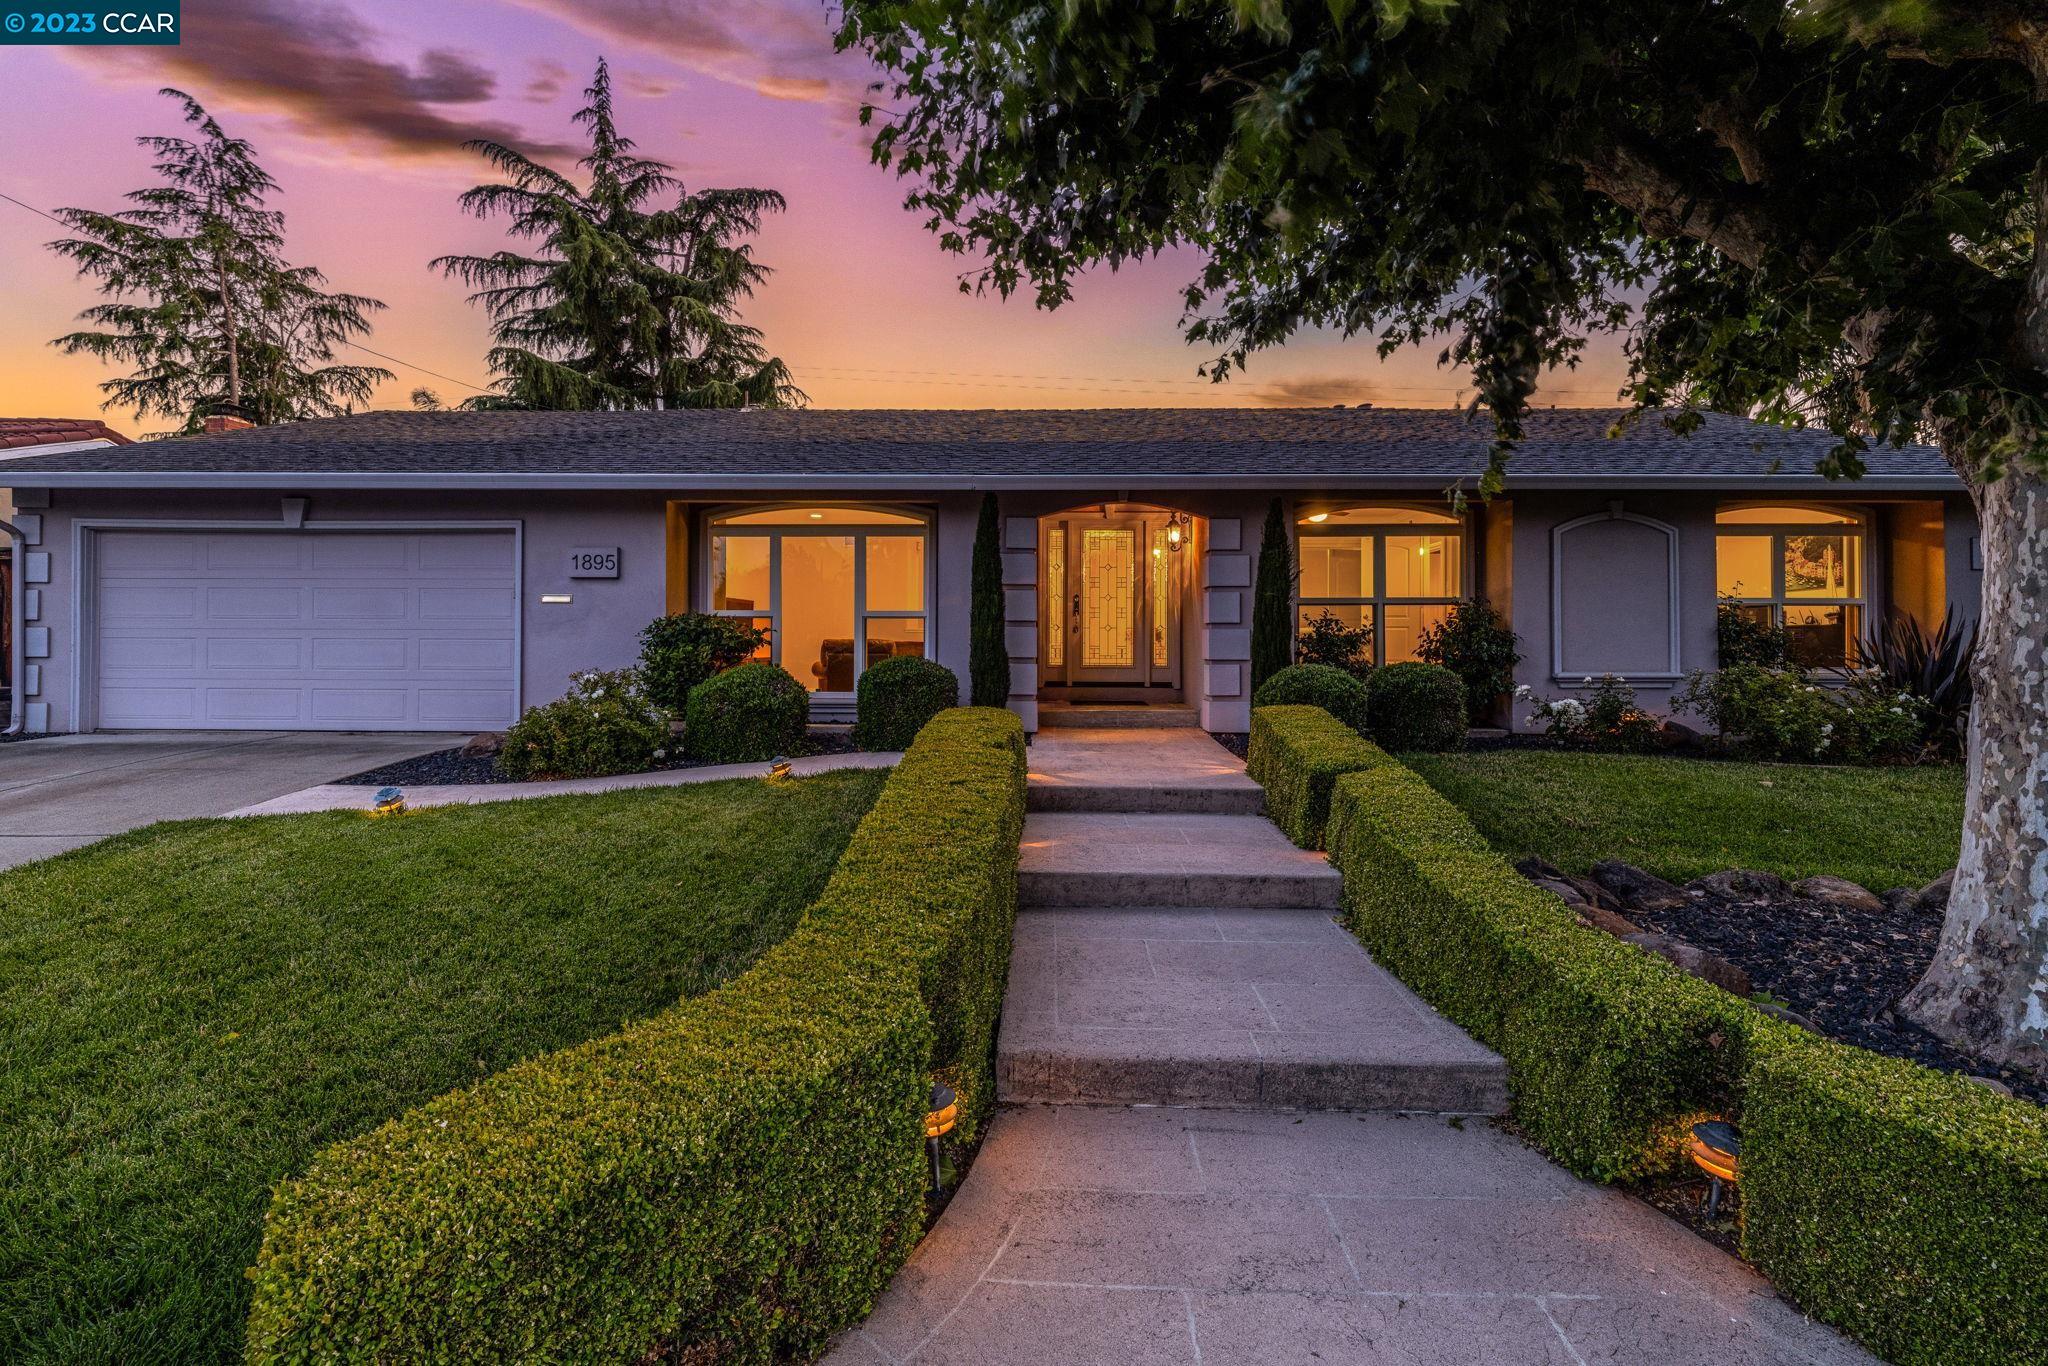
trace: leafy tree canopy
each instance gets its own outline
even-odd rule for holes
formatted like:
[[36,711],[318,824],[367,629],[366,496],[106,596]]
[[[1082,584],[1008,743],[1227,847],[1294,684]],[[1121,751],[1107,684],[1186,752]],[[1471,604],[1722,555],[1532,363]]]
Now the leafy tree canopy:
[[376,383],[392,376],[382,368],[335,363],[335,348],[368,330],[368,315],[385,305],[365,296],[325,292],[322,272],[284,261],[284,216],[266,204],[276,187],[246,140],[231,137],[190,95],[168,87],[159,93],[179,104],[193,136],[145,136],[136,140],[153,153],[161,183],[126,195],[133,207],[109,213],[66,207],[56,213],[78,236],[48,244],[98,283],[107,300],[79,315],[95,326],[55,339],[60,349],[134,367],[130,373],[101,383],[107,406],[173,419],[195,432],[208,414],[228,410],[259,425],[343,413],[368,400]]
[[1589,334],[1628,325],[1636,403],[1749,411],[1772,421],[1822,424],[1842,437],[1827,470],[1853,475],[1868,444],[1938,433],[1970,473],[2042,459],[2029,434],[2048,426],[2048,391],[2026,335],[2025,283],[2036,211],[2030,180],[2045,137],[2034,86],[2048,6],[1869,0],[1376,0],[852,0],[842,33],[896,75],[874,129],[873,154],[914,181],[909,197],[950,249],[982,258],[977,284],[1064,301],[1079,270],[1193,242],[1210,256],[1186,295],[1190,339],[1215,345],[1219,377],[1308,324],[1377,336],[1386,350],[1448,330],[1447,360],[1471,366],[1506,449],[1542,367],[1574,362]]
[[758,231],[763,215],[784,209],[783,196],[764,189],[685,190],[666,163],[634,155],[635,142],[616,131],[609,70],[601,60],[576,121],[588,134],[591,151],[579,161],[585,185],[510,148],[486,140],[469,143],[506,179],[466,191],[461,205],[481,219],[504,214],[513,238],[535,245],[532,254],[506,249],[486,256],[446,255],[433,264],[468,285],[492,318],[495,345],[488,359],[500,376],[496,394],[469,406],[572,410],[672,407],[790,406],[805,401],[785,364],[767,353],[758,330],[739,321],[738,308],[769,273],[742,239]]

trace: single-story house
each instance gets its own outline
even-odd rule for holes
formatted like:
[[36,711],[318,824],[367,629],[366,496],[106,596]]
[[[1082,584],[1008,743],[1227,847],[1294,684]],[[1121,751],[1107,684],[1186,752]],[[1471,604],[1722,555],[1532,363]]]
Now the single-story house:
[[33,728],[490,729],[561,693],[572,671],[629,664],[648,620],[685,609],[736,615],[772,628],[772,656],[812,690],[819,718],[848,716],[861,670],[891,654],[930,655],[967,677],[971,551],[982,492],[998,492],[1013,705],[1034,728],[1045,706],[1090,700],[1187,704],[1215,731],[1247,728],[1250,597],[1265,515],[1277,497],[1298,550],[1298,612],[1372,623],[1381,662],[1410,658],[1421,632],[1460,598],[1483,594],[1522,639],[1521,683],[1558,697],[1612,672],[1657,707],[1690,670],[1714,667],[1716,603],[1726,596],[1785,624],[1810,663],[1847,661],[1864,626],[1895,610],[1930,623],[1978,604],[1977,529],[1967,491],[1933,450],[1877,450],[1862,481],[1833,484],[1811,473],[1830,438],[1714,415],[1688,437],[1651,418],[1612,438],[1615,410],[1549,410],[1532,415],[1502,496],[1453,508],[1445,491],[1483,470],[1489,429],[1455,410],[1303,410],[521,412],[381,413],[30,457],[4,465],[37,544],[26,685]]
[[[23,537],[14,523],[16,512],[0,468],[0,715],[6,734],[24,728],[25,714],[19,689],[15,685],[17,660],[24,654],[25,613],[22,608],[28,589],[16,573],[15,546]],[[129,438],[96,419],[42,418],[0,418],[0,464],[12,459],[129,444]]]

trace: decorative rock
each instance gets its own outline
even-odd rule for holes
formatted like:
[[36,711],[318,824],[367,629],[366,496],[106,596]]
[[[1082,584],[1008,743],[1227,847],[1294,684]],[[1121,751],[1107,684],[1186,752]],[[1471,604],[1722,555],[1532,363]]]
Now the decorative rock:
[[1680,722],[1666,719],[1658,726],[1656,737],[1659,745],[1667,749],[1688,749],[1700,747],[1705,741],[1702,733]]
[[1579,918],[1581,923],[1591,928],[1596,928],[1617,938],[1625,938],[1645,932],[1640,927],[1620,914],[1597,907],[1580,908]]
[[1769,1016],[1815,1034],[1823,1033],[1812,1020],[1786,1006],[1772,1002],[1753,1002],[1757,1010]]
[[486,731],[474,736],[461,748],[462,756],[473,758],[494,756],[501,752],[505,738],[504,732]]
[[1768,872],[1738,869],[1708,874],[1687,884],[1690,888],[1729,898],[1759,898],[1783,895],[1791,889],[1783,878]]
[[1793,888],[1801,895],[1845,910],[1866,913],[1877,913],[1885,910],[1884,902],[1865,888],[1848,880],[1828,875],[1817,875],[1798,881]]
[[1552,892],[1576,909],[1596,907],[1608,910],[1614,909],[1614,899],[1597,885],[1570,875],[1540,857],[1531,856],[1518,861],[1514,866],[1517,872],[1538,887]]
[[1951,869],[1921,890],[1917,899],[1917,909],[1927,914],[1945,914],[1950,896],[1955,870]]
[[1977,1075],[1966,1075],[1965,1080],[1976,1084],[1997,1094],[2009,1097],[2013,1095],[2011,1088],[2004,1082],[1992,1077]]
[[1733,964],[1696,946],[1659,934],[1646,932],[1625,937],[1625,941],[1664,958],[1682,971],[1700,978],[1737,996],[1748,997],[1753,992],[1748,974]]
[[1575,885],[1569,882],[1547,879],[1532,879],[1532,885],[1557,895],[1569,906],[1581,911],[1594,909]]
[[1646,911],[1656,911],[1674,909],[1687,903],[1686,895],[1680,887],[1623,861],[1609,860],[1594,864],[1590,871],[1591,880],[1610,892],[1627,908]]
[[1880,902],[1888,912],[1896,914],[1906,909],[1915,907],[1921,893],[1917,889],[1900,887],[1891,889],[1880,895]]

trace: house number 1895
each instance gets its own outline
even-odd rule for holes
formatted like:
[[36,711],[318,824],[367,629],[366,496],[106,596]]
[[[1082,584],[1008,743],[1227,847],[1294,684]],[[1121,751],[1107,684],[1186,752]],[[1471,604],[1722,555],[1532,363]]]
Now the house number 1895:
[[570,551],[569,578],[619,578],[620,551],[618,547],[577,547]]

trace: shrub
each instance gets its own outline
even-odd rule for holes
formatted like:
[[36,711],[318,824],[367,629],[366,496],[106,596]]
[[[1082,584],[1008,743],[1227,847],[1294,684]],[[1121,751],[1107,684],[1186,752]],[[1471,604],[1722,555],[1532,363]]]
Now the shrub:
[[1784,761],[1869,762],[1897,761],[1917,755],[1927,728],[1927,706],[1909,694],[1893,691],[1879,678],[1855,675],[1841,688],[1823,687],[1799,668],[1770,669],[1744,664],[1712,674],[1693,673],[1685,689],[1673,698],[1674,706],[1699,713],[1740,751],[1755,758]]
[[936,715],[959,704],[959,680],[952,670],[931,660],[912,656],[886,658],[870,666],[858,679],[856,691],[856,720],[851,737],[862,750],[907,750],[921,729]]
[[599,1041],[532,1059],[328,1150],[276,1192],[255,1270],[249,1360],[803,1360],[865,1313],[919,1238],[927,1173],[920,1129],[934,1072],[960,1090],[968,1134],[988,1112],[995,1018],[1006,973],[1024,795],[1022,728],[1009,712],[963,708],[933,721],[894,772],[799,929],[729,984]]
[[997,494],[987,491],[982,501],[972,553],[970,580],[970,684],[972,705],[998,707],[1006,705],[1011,685],[1001,546],[1001,523]]
[[[1687,1126],[1706,1112],[1733,1115],[1743,1125],[1743,1251],[1797,1303],[1900,1363],[1995,1363],[2048,1360],[2048,1150],[2048,1111],[1914,1065],[1848,1047],[1785,1024],[1621,941],[1582,925],[1562,902],[1516,875],[1459,811],[1403,765],[1325,722],[1326,761],[1352,767],[1336,779],[1326,834],[1332,863],[1343,874],[1346,921],[1380,963],[1507,1061],[1516,1122],[1538,1144],[1579,1175],[1610,1181],[1649,1176],[1677,1164]],[[1307,779],[1298,762],[1311,759],[1309,726],[1285,708],[1254,714],[1254,754],[1263,754],[1276,808]]]
[[1716,623],[1717,665],[1723,669],[1746,664],[1775,668],[1788,663],[1790,644],[1788,631],[1767,610],[1762,614],[1732,598],[1722,598],[1717,606]]
[[1292,665],[1276,673],[1258,688],[1252,701],[1255,707],[1298,705],[1319,707],[1359,734],[1365,734],[1368,718],[1367,685],[1351,674],[1331,665],[1310,663]]
[[1282,499],[1271,499],[1262,530],[1253,588],[1249,680],[1254,693],[1265,681],[1290,663],[1294,629],[1295,568],[1292,544],[1284,516]]
[[1917,620],[1903,613],[1890,614],[1879,629],[1865,636],[1858,646],[1863,670],[1884,680],[1894,691],[1907,693],[1921,700],[1926,710],[1922,739],[1944,756],[1955,757],[1962,752],[1973,687],[1970,670],[1979,631],[1974,621],[1966,628],[1950,611],[1931,634]]
[[587,777],[644,771],[666,755],[672,739],[669,712],[652,702],[635,671],[584,672],[573,676],[569,693],[561,699],[528,709],[508,731],[495,764],[505,775],[515,780]]
[[[1565,698],[1537,700],[1528,720],[1545,723],[1546,733],[1555,739],[1603,751],[1645,753],[1658,747],[1659,720],[1638,706],[1632,688],[1613,674],[1603,675],[1584,699]],[[1527,699],[1533,696],[1526,687],[1517,691],[1517,697]]]
[[1456,603],[1445,619],[1426,628],[1415,650],[1420,660],[1450,669],[1464,683],[1468,717],[1475,720],[1493,716],[1501,698],[1514,690],[1514,670],[1521,660],[1518,638],[1482,597]]
[[1373,628],[1368,622],[1352,628],[1326,607],[1303,627],[1295,640],[1295,657],[1299,663],[1334,667],[1360,679],[1370,675]]
[[734,763],[766,760],[797,752],[806,740],[809,696],[795,677],[777,665],[756,662],[739,666],[704,681],[689,693],[683,739],[685,753],[692,759],[709,763]]
[[1460,748],[1464,743],[1467,727],[1464,683],[1442,666],[1416,662],[1394,664],[1376,671],[1366,684],[1372,738],[1384,748],[1396,750],[1442,750]]
[[[1335,780],[1341,775],[1370,765],[1377,753],[1355,730],[1322,707],[1311,705],[1272,705],[1260,703],[1253,712],[1247,773],[1265,789],[1267,813],[1298,847],[1321,849]],[[1296,670],[1286,670],[1274,682]]]
[[749,660],[767,641],[768,632],[748,619],[695,613],[661,616],[642,629],[640,672],[650,698],[677,715],[686,709],[689,693],[702,681]]

